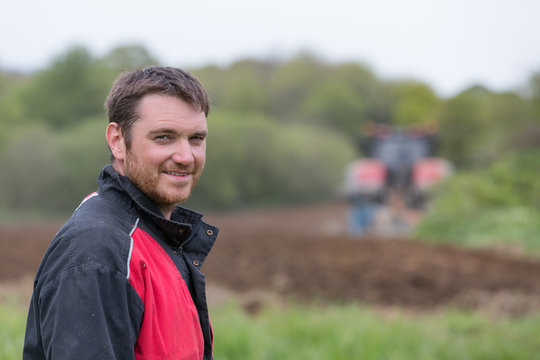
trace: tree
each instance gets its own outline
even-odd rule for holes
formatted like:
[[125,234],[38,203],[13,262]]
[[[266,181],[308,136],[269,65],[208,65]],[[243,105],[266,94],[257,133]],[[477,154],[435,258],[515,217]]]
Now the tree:
[[304,116],[315,122],[323,124],[330,128],[344,133],[349,135],[353,138],[359,136],[361,125],[366,119],[366,105],[362,96],[350,85],[346,83],[338,81],[330,81],[319,84],[312,89],[307,93],[304,101],[301,107]]
[[263,112],[268,113],[270,109],[270,91],[269,87],[270,79],[274,70],[274,64],[262,61],[248,60],[244,60],[233,63],[227,70],[227,73],[223,83],[224,87],[220,95],[220,106],[232,111],[249,112]]
[[104,70],[84,47],[71,47],[66,53],[61,55],[54,60],[51,66],[44,70],[37,73],[28,84],[25,90],[21,95],[25,106],[25,117],[41,121],[57,129],[69,126],[81,120],[103,112],[103,103],[110,86],[110,73]]
[[232,208],[230,207],[321,201],[329,199],[336,195],[336,189],[340,186],[345,165],[354,158],[354,150],[345,137],[340,134],[317,126],[302,124],[281,124],[276,120],[262,114],[230,113],[216,111],[209,119],[209,140],[207,150],[207,163],[204,174],[188,203],[195,208],[213,207]]
[[3,73],[0,77],[0,154],[7,143],[12,134],[15,130],[28,125],[29,122],[24,115],[26,107],[21,95],[30,77],[29,75]]
[[62,184],[58,183],[59,164],[56,160],[54,134],[42,125],[34,125],[15,132],[0,156],[3,170],[0,174],[0,203],[2,208],[12,211],[23,210],[33,211],[54,208],[57,194]]
[[391,91],[391,87],[385,84],[378,79],[370,68],[365,65],[354,63],[345,63],[343,64],[338,64],[331,68],[331,73],[327,76],[335,81],[344,83],[351,87],[357,95],[358,99],[365,107],[364,113],[365,117],[371,121],[379,123],[391,123],[396,101],[395,96]]
[[271,82],[271,114],[281,120],[290,121],[302,116],[301,105],[304,101],[306,96],[311,89],[327,79],[328,71],[328,66],[309,54],[301,54],[293,59],[285,63],[276,70]]
[[530,142],[527,138],[539,127],[531,122],[531,108],[529,103],[516,93],[494,93],[481,86],[475,86],[459,94],[444,104],[440,119],[441,129],[440,134],[443,144],[444,154],[454,161],[457,165],[468,166],[481,166],[488,165],[506,152],[527,147]]
[[488,99],[491,94],[488,90],[482,87],[476,86],[461,93],[445,102],[439,119],[440,127],[441,148],[442,155],[446,157],[453,162],[457,166],[473,166],[475,163],[475,155],[478,151],[489,120],[488,103]]
[[437,117],[440,103],[440,101],[434,91],[427,85],[419,82],[411,81],[394,83],[394,88],[397,95],[397,104],[394,110],[394,123],[398,125],[403,125],[424,124],[434,120]]
[[126,71],[130,71],[151,66],[159,65],[159,61],[154,57],[150,53],[146,48],[140,45],[123,45],[125,46],[120,46],[113,49],[101,59],[104,65],[112,70],[116,73]]
[[529,83],[531,91],[531,99],[534,111],[534,116],[536,120],[540,122],[540,70],[532,75],[529,81]]

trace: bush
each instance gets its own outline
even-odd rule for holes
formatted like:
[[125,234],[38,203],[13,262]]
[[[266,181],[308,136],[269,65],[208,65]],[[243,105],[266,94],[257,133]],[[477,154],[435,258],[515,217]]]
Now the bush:
[[59,169],[59,164],[56,158],[55,136],[48,128],[37,125],[15,133],[5,147],[0,157],[3,169],[0,178],[0,203],[3,208],[14,210],[31,209],[43,207],[47,207],[54,198],[50,198],[50,189],[55,187],[56,179]]
[[84,122],[74,127],[58,132],[52,132],[49,128],[37,125],[25,128],[12,136],[11,140],[5,147],[0,156],[0,160],[3,165],[3,170],[0,176],[0,208],[10,211],[21,212],[69,213],[75,209],[84,196],[96,189],[97,185],[96,178],[103,165],[108,162],[108,152],[104,136],[105,124],[103,119],[93,119]]
[[[201,208],[225,208],[246,205],[267,205],[319,201],[331,198],[340,184],[344,165],[354,157],[354,151],[344,138],[326,129],[305,125],[283,125],[261,115],[241,115],[218,113],[211,116],[205,173],[193,196],[186,206]],[[0,208],[9,211],[66,214],[71,213],[85,196],[97,188],[97,176],[102,167],[109,162],[109,154],[104,136],[106,121],[98,117],[61,131],[53,132],[48,127],[38,126],[26,128],[11,139],[0,156],[4,169],[0,177]]]
[[214,113],[209,120],[210,133],[207,146],[207,162],[205,172],[189,203],[190,206],[219,208],[245,206],[283,204],[287,203],[321,201],[331,198],[342,181],[342,173],[346,163],[355,157],[354,150],[344,137],[324,128],[306,125],[281,124],[265,116],[256,114],[244,115],[225,113]]
[[540,183],[537,179],[538,163],[540,156],[540,149],[510,154],[499,160],[484,170],[459,174],[439,188],[439,194],[428,214],[417,229],[418,236],[440,242],[455,242],[472,246],[500,244],[512,244],[530,250],[540,250],[540,245],[537,240],[540,229]]

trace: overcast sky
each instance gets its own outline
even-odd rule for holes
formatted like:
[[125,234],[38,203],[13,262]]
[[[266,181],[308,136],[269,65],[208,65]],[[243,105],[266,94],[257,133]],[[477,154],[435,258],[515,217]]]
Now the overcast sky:
[[381,78],[412,78],[429,83],[440,95],[449,96],[475,83],[480,83],[498,91],[513,90],[526,84],[532,72],[540,70],[540,0],[336,0],[328,1],[306,0],[175,0],[95,0],[89,1],[67,0],[0,0],[0,68],[31,71],[47,66],[54,57],[64,53],[70,45],[84,45],[96,56],[101,56],[116,46],[131,44],[143,45],[157,58],[167,65],[193,67],[210,64],[225,65],[235,60],[247,57],[264,58],[287,58],[301,51],[310,51],[325,60],[334,62],[355,61],[368,65]]

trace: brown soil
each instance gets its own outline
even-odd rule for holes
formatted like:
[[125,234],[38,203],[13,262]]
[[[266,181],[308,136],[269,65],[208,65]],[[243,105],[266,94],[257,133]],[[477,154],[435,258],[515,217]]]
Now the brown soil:
[[[212,289],[224,289],[237,295],[262,294],[295,299],[299,301],[340,302],[357,301],[372,305],[398,307],[417,310],[430,310],[454,306],[474,310],[483,310],[494,314],[516,316],[540,311],[540,260],[492,251],[468,250],[445,246],[435,246],[405,238],[372,236],[354,237],[347,235],[345,229],[346,208],[342,203],[315,207],[209,215],[204,218],[221,229],[216,245],[203,267]],[[61,224],[56,223],[0,227],[0,283],[12,283],[33,276],[48,244]]]

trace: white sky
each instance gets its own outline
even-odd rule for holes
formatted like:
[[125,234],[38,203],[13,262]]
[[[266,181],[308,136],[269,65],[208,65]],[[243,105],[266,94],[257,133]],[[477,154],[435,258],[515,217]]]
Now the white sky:
[[101,56],[118,45],[136,44],[145,46],[153,55],[167,65],[193,67],[210,64],[226,64],[245,57],[263,58],[268,57],[288,58],[302,50],[307,50],[330,62],[355,61],[369,65],[378,76],[385,78],[413,78],[428,83],[442,96],[449,96],[477,82],[498,91],[513,90],[526,84],[532,72],[540,71],[540,0],[370,0],[335,0],[329,1],[305,0],[162,0],[0,0],[0,69],[35,70],[47,66],[53,58],[65,52],[70,45],[84,45],[96,56]]

